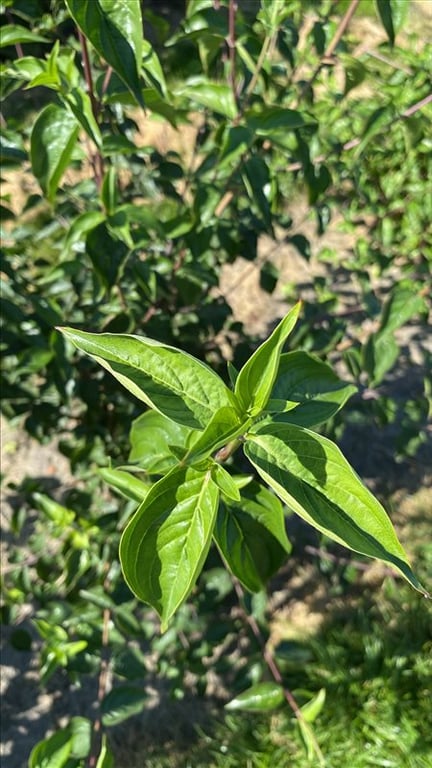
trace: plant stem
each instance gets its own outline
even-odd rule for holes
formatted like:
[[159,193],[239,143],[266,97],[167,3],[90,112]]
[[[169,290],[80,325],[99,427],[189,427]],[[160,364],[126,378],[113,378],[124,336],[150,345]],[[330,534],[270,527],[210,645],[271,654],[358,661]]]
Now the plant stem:
[[320,766],[324,766],[324,757],[311,727],[306,721],[292,693],[284,684],[282,675],[275,659],[265,642],[258,624],[255,618],[245,609],[245,597],[243,589],[237,579],[233,577],[234,588],[242,611],[246,621],[262,650],[264,660],[273,678],[277,684],[281,686],[285,699],[293,712],[296,718],[308,732],[317,758]]
[[[87,42],[85,37],[78,27],[78,37],[80,42],[82,53],[84,73],[93,114],[97,122],[100,110],[100,105],[95,96],[93,81]],[[98,149],[89,157],[94,172],[96,184],[100,192],[104,175],[103,158]],[[107,80],[109,69],[105,79]]]
[[229,27],[228,36],[226,40],[229,52],[230,70],[229,76],[231,88],[235,102],[237,103],[236,81],[235,77],[236,73],[236,50],[235,27],[236,12],[238,7],[236,0],[229,0],[229,21],[228,19]]
[[315,80],[323,67],[333,55],[336,48],[347,28],[359,4],[360,0],[352,0],[345,14],[341,20],[332,39],[326,49],[321,59],[309,80],[304,84],[299,95],[299,100],[303,97]]
[[[111,609],[105,608],[103,612],[102,638],[101,647],[101,662],[99,676],[97,700],[98,700],[99,711],[93,726],[93,739],[92,750],[88,760],[88,768],[94,768],[96,766],[102,743],[102,720],[100,712],[101,704],[106,694],[108,685],[109,661],[109,625],[111,618]],[[105,579],[105,588],[108,586],[107,579]]]

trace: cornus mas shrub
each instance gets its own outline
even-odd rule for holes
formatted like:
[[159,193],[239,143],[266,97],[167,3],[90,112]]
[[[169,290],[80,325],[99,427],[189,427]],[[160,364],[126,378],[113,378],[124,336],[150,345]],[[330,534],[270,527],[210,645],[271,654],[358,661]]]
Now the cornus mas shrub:
[[[123,533],[120,548],[120,558],[126,582],[137,597],[154,607],[161,617],[162,630],[192,590],[214,540],[228,568],[248,590],[258,591],[279,567],[291,549],[285,531],[282,502],[324,534],[355,551],[385,561],[398,570],[416,589],[426,593],[415,577],[390,522],[380,503],[364,486],[333,442],[310,429],[335,413],[353,392],[352,386],[340,382],[328,366],[305,352],[282,353],[283,345],[296,323],[300,308],[298,303],[278,325],[268,339],[257,349],[239,372],[231,368],[231,389],[208,367],[184,352],[146,337],[88,333],[68,328],[60,329],[68,340],[107,369],[128,390],[152,409],[138,420],[144,471],[151,464],[153,473],[163,476],[148,491]],[[240,447],[264,484],[229,471],[229,460]],[[265,492],[267,485],[275,495]]]

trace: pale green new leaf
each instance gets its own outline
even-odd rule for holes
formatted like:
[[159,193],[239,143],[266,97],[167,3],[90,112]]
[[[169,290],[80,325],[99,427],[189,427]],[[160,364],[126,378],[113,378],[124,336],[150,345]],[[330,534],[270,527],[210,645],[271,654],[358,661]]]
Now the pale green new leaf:
[[174,421],[189,427],[201,429],[205,427],[212,417],[214,412],[222,407],[232,405],[233,396],[218,375],[202,362],[182,351],[148,338],[122,334],[94,334],[70,328],[58,328],[78,349],[92,357],[112,374],[125,388],[139,399]]
[[133,593],[140,599],[149,604],[158,612],[162,621],[162,629],[166,628],[168,621],[190,593],[203,566],[210,546],[219,498],[219,491],[211,476],[211,471],[198,472],[190,468],[179,467],[155,484],[125,529],[120,543],[120,557],[125,579]]
[[142,55],[143,26],[142,22],[141,7],[139,0],[66,0],[66,4],[73,18],[83,33],[90,41],[98,53],[114,70],[124,82],[133,94],[139,104],[143,106],[140,78]]
[[288,336],[296,324],[301,305],[299,301],[278,325],[268,338],[253,354],[240,371],[235,384],[235,393],[245,413],[251,416],[255,416],[261,413],[267,404],[277,375],[280,357],[283,346]]
[[382,506],[361,482],[336,445],[326,438],[301,427],[287,424],[266,424],[249,436],[245,446],[245,453],[261,476],[291,509],[313,526],[338,542],[355,551],[385,561],[397,569],[419,591],[424,591],[411,569],[404,551],[397,538],[390,520]]
[[31,157],[32,169],[44,193],[50,202],[54,200],[57,188],[70,160],[77,140],[79,129],[79,124],[75,118],[69,111],[58,105],[49,104],[38,116],[34,124],[31,136]]

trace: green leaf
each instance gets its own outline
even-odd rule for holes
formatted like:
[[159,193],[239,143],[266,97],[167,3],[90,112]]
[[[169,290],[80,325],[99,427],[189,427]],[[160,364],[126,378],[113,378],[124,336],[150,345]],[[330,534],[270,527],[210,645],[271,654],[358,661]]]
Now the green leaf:
[[315,720],[322,710],[325,702],[326,696],[326,691],[323,687],[311,700],[301,707],[301,711],[304,719],[307,723],[311,723],[315,721]]
[[91,748],[92,724],[90,720],[83,717],[77,716],[72,718],[69,725],[71,733],[71,756],[77,759],[85,759],[90,754]]
[[[308,427],[324,422],[333,416],[356,391],[356,387],[340,380],[330,367],[315,356],[302,351],[281,354],[278,374],[267,407],[268,411],[275,413],[274,419]],[[286,402],[298,402],[296,409],[285,413],[277,413],[278,409],[284,411]]]
[[282,686],[272,682],[263,682],[254,685],[230,701],[225,707],[227,710],[234,711],[258,712],[269,711],[275,709],[284,701],[284,695]]
[[152,46],[148,41],[144,40],[142,41],[143,53],[142,66],[144,73],[144,77],[150,86],[154,87],[161,96],[166,99],[167,95],[167,88],[162,68],[159,59]]
[[141,503],[152,485],[143,482],[127,471],[109,468],[100,468],[98,472],[104,481],[126,498],[128,498]]
[[174,421],[193,428],[204,428],[215,411],[224,406],[230,406],[232,402],[232,394],[217,375],[203,363],[185,352],[148,338],[123,334],[94,334],[70,328],[58,328],[78,349],[92,357],[118,379],[126,389],[148,405]]
[[162,621],[162,630],[166,629],[169,620],[191,591],[202,568],[210,546],[219,497],[219,491],[212,479],[210,471],[198,472],[190,468],[179,467],[155,484],[125,529],[120,543],[120,557],[125,579],[133,593],[140,599],[149,604],[158,612]]
[[265,424],[254,433],[250,433],[244,448],[246,454],[261,476],[291,509],[313,526],[334,540],[355,551],[385,561],[397,569],[415,588],[424,593],[423,589],[413,573],[388,517],[380,503],[361,482],[338,448],[330,440],[301,427],[285,424]]
[[387,34],[391,46],[394,45],[396,33],[401,27],[407,15],[410,5],[406,0],[376,0],[376,5],[379,17]]
[[238,503],[227,502],[221,505],[218,512],[214,534],[215,541],[230,570],[249,591],[256,592],[263,589],[285,560],[291,548],[286,534],[283,508],[278,498],[258,483],[252,482],[242,491],[241,498]]
[[13,45],[29,43],[49,43],[50,40],[20,25],[6,25],[1,27],[0,44],[0,48]]
[[240,492],[230,473],[225,468],[219,464],[215,463],[212,467],[212,477],[221,492],[229,499],[235,502],[240,501]]
[[74,219],[67,233],[65,240],[65,249],[67,252],[71,251],[76,244],[79,243],[85,242],[87,234],[90,230],[94,229],[101,223],[105,221],[105,217],[104,214],[98,211],[89,211],[80,215]]
[[93,229],[88,232],[86,239],[86,251],[93,265],[95,271],[104,289],[108,290],[118,282],[118,278],[123,264],[129,253],[129,248],[123,241],[112,235],[112,229],[108,226],[106,222],[102,222]]
[[71,736],[70,727],[56,731],[53,735],[41,741],[35,746],[31,752],[28,763],[28,768],[65,768],[71,753]]
[[112,753],[107,743],[106,735],[103,733],[102,739],[102,743],[100,752],[97,759],[96,768],[114,768],[114,758]]
[[83,33],[90,41],[98,53],[113,69],[125,83],[140,105],[144,107],[139,74],[141,70],[142,56],[143,28],[140,0],[79,0],[64,0],[73,18]]
[[67,110],[55,104],[49,104],[38,116],[34,124],[31,136],[31,156],[32,170],[49,202],[53,202],[60,181],[69,163],[78,137],[79,125],[74,116]]
[[230,119],[234,119],[237,115],[237,108],[231,88],[227,85],[213,82],[207,79],[197,77],[188,79],[186,85],[175,91],[176,95],[185,97],[185,98],[209,109]]
[[250,424],[250,419],[245,420],[240,418],[236,408],[229,406],[224,406],[216,411],[213,415],[204,431],[192,445],[189,454],[191,461],[196,460],[207,455],[211,452],[215,451],[220,447],[226,444],[247,430]]
[[189,438],[193,433],[189,428],[175,422],[163,415],[154,411],[147,411],[134,420],[130,433],[131,451],[128,458],[131,463],[136,463],[148,473],[162,475],[178,464],[177,453],[181,449],[186,453]]
[[414,316],[422,312],[427,311],[426,303],[423,296],[409,288],[402,286],[396,286],[393,290],[383,309],[382,317],[378,334],[388,333],[392,333],[403,325]]
[[148,696],[142,688],[130,686],[119,686],[110,691],[103,699],[101,703],[101,708],[102,722],[105,727],[110,727],[119,724],[133,715],[138,714],[143,710]]
[[362,349],[363,368],[369,374],[372,384],[376,385],[380,383],[385,375],[393,366],[396,362],[399,356],[399,347],[392,334],[372,334]]
[[305,126],[305,121],[301,113],[293,110],[277,106],[265,106],[258,108],[253,108],[245,112],[245,122],[247,127],[257,135],[272,138],[274,132],[283,131],[292,131]]
[[240,371],[235,384],[235,393],[243,410],[251,416],[255,416],[262,412],[268,401],[276,378],[282,348],[288,336],[296,324],[301,305],[300,301],[278,325],[270,336],[253,354]]
[[263,158],[254,155],[250,157],[243,163],[242,170],[242,176],[248,196],[255,203],[260,214],[267,228],[272,231],[272,220],[269,200],[264,192],[270,186],[270,178],[269,169]]
[[62,94],[62,98],[69,108],[86,133],[92,140],[98,148],[102,148],[102,138],[98,124],[93,113],[90,97],[85,91],[80,88],[74,88]]

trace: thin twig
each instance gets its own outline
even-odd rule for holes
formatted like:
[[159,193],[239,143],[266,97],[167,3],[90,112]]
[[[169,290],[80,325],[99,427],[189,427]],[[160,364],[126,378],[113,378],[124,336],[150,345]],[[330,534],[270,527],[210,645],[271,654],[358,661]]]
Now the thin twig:
[[[109,627],[111,619],[111,609],[105,608],[103,612],[103,619],[101,645],[101,661],[99,674],[97,699],[98,703],[98,714],[93,725],[93,737],[92,750],[88,760],[88,768],[95,768],[101,748],[102,740],[102,727],[101,704],[107,692],[109,673]],[[108,590],[108,577],[106,577],[104,583],[104,589]]]
[[229,0],[228,35],[226,39],[229,53],[229,57],[230,67],[229,76],[231,88],[235,102],[237,103],[236,78],[236,45],[235,30],[236,12],[238,7],[236,0]]
[[[80,42],[82,53],[84,73],[93,114],[96,121],[98,120],[100,109],[100,105],[95,96],[92,74],[86,38],[78,27],[78,37]],[[102,155],[97,149],[96,152],[91,154],[90,161],[93,168],[96,183],[99,190],[102,186],[104,172]]]
[[324,766],[324,757],[312,729],[305,719],[292,693],[283,682],[283,678],[276,661],[272,653],[265,642],[258,624],[254,616],[247,612],[244,606],[245,602],[245,597],[243,589],[237,579],[233,577],[234,588],[243,614],[248,625],[262,650],[264,660],[276,683],[281,686],[284,697],[294,714],[296,718],[308,732],[313,744],[314,750],[320,764]]
[[298,99],[304,98],[303,97],[315,80],[323,67],[332,57],[336,48],[347,28],[359,4],[360,0],[352,0],[345,14],[341,20],[332,39],[326,49],[311,77],[309,79],[303,86]]

